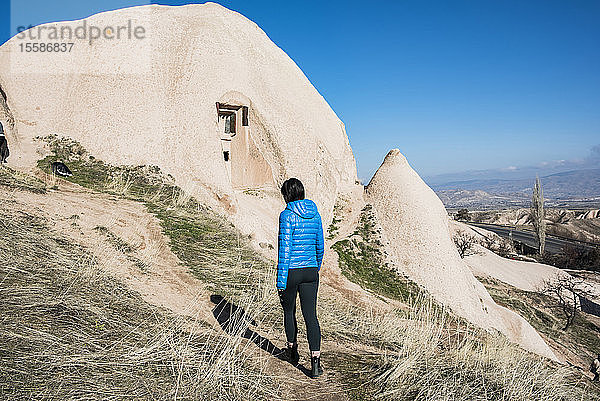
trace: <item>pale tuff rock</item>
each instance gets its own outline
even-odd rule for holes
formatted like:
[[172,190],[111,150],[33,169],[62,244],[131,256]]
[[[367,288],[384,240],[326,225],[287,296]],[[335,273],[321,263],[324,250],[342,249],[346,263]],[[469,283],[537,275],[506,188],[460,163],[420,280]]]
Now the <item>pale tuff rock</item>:
[[392,149],[366,188],[367,201],[373,204],[378,219],[389,244],[390,253],[398,269],[405,273],[426,290],[438,301],[448,306],[456,313],[482,328],[499,330],[511,340],[522,345],[526,349],[551,358],[556,359],[549,347],[532,327],[519,315],[497,305],[480,282],[473,275],[466,264],[459,256],[450,236],[448,224],[448,215],[441,201],[410,166],[398,149]]
[[558,276],[564,276],[568,278],[569,274],[562,270],[551,266],[540,263],[521,261],[504,258],[483,247],[478,247],[478,253],[465,257],[465,262],[473,273],[477,276],[482,277],[490,277],[501,281],[517,288],[527,291],[539,291],[544,285],[545,281],[553,280]]
[[[277,219],[275,210],[284,208],[277,188],[286,178],[297,177],[304,182],[308,196],[316,201],[327,222],[338,192],[354,186],[357,178],[355,161],[343,124],[295,63],[254,23],[243,16],[214,3],[176,7],[151,5],[100,13],[86,19],[86,26],[117,27],[129,23],[144,28],[144,39],[76,40],[70,53],[22,52],[19,45],[30,41],[15,37],[0,47],[0,82],[16,124],[12,137],[21,151],[15,152],[13,164],[32,167],[39,157],[33,144],[33,137],[56,134],[76,139],[96,157],[114,164],[154,164],[174,176],[177,183],[204,201],[222,209],[242,231],[273,244]],[[225,124],[218,118],[216,103],[248,108],[236,110],[236,136],[225,133]],[[47,27],[82,26],[82,20],[43,25]],[[259,202],[240,202],[250,190],[261,198]],[[270,211],[265,215],[263,210],[266,205]],[[229,152],[226,162],[224,152]]]

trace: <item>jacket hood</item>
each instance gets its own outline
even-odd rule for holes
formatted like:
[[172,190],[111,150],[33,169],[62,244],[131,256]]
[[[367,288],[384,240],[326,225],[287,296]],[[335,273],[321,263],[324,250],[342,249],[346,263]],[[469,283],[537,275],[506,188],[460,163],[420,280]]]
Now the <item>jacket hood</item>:
[[302,200],[294,201],[287,204],[286,209],[290,210],[299,216],[305,219],[309,219],[315,216],[318,212],[316,204],[312,200],[308,199],[304,199]]

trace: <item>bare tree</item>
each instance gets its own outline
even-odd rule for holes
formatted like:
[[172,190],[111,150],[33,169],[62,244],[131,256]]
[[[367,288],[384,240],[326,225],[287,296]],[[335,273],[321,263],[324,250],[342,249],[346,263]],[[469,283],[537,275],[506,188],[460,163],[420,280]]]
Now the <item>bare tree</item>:
[[476,238],[472,235],[464,231],[460,231],[454,235],[453,240],[455,244],[461,258],[475,253],[475,246],[478,242]]
[[550,296],[555,300],[557,306],[561,311],[565,319],[565,325],[563,330],[567,330],[573,322],[578,312],[579,302],[579,296],[585,297],[589,297],[591,293],[589,286],[585,283],[584,279],[566,275],[557,274],[555,277],[545,280],[540,292]]
[[533,190],[531,209],[530,215],[534,229],[537,243],[538,245],[538,252],[541,256],[544,254],[546,230],[544,203],[542,184],[538,176],[536,179]]

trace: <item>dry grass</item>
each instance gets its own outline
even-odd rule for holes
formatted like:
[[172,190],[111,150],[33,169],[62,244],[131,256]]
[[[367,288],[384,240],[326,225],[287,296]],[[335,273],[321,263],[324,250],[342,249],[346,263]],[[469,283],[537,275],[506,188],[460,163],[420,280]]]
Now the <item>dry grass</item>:
[[36,193],[46,193],[46,187],[45,183],[34,177],[28,174],[17,171],[5,165],[0,165],[0,185],[14,189],[20,190],[24,190]]
[[[349,338],[345,334],[349,326],[335,335],[350,343],[362,342],[361,350],[353,354],[325,353],[325,360],[331,359],[342,375],[352,398],[358,400],[534,400],[581,400],[598,399],[597,389],[570,368],[551,363],[544,358],[533,355],[510,343],[502,335],[486,333],[457,319],[427,299],[423,298],[415,301],[408,312],[396,311],[381,314],[375,313],[350,313],[351,331],[355,334]],[[343,314],[338,320],[348,322]]]
[[105,186],[108,191],[117,195],[125,196],[129,195],[132,184],[132,180],[130,176],[124,172],[120,171],[120,172],[106,178]]
[[[334,353],[328,355],[340,369],[354,399],[413,400],[559,400],[598,399],[598,390],[576,370],[553,363],[546,359],[527,352],[508,341],[501,334],[487,333],[467,323],[433,301],[423,292],[413,292],[413,296],[396,297],[387,287],[391,282],[401,287],[390,277],[375,273],[385,269],[382,258],[367,257],[381,252],[376,241],[369,241],[369,253],[343,252],[344,248],[337,247],[340,267],[359,266],[361,271],[370,270],[359,276],[359,283],[381,295],[397,298],[408,304],[410,308],[383,313],[347,304],[337,298],[321,298],[321,311],[324,335],[346,343],[349,349],[357,349],[356,344],[362,344],[356,355]],[[368,232],[360,222],[358,232]],[[379,283],[382,279],[388,280],[385,284]],[[356,277],[346,275],[351,280]]]
[[176,317],[143,301],[141,297],[99,270],[95,257],[82,248],[51,232],[43,218],[19,212],[5,199],[0,220],[0,291],[2,297],[0,304],[0,399],[209,399],[220,400],[243,399],[272,399],[277,396],[271,379],[244,350],[250,346],[238,333],[246,328],[240,323],[232,324],[232,335],[225,335],[194,319]]
[[521,290],[491,278],[480,279],[494,300],[500,305],[507,307],[519,313],[540,333],[552,339],[567,349],[569,354],[575,355],[577,359],[588,362],[583,368],[587,368],[600,349],[600,328],[583,313],[577,313],[572,325],[567,330],[563,330],[565,324],[565,320],[560,308],[556,309],[556,299],[538,292]]

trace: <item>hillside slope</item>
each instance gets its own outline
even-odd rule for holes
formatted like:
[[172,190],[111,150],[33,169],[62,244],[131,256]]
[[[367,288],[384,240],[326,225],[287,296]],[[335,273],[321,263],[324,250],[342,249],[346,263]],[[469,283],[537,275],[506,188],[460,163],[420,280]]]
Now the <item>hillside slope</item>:
[[[363,301],[379,294],[366,292],[361,298],[328,285],[344,278],[332,280],[333,266],[326,265],[319,312],[324,335],[323,352],[327,377],[312,382],[299,370],[275,357],[284,340],[271,267],[227,223],[169,187],[152,169],[102,167],[127,174],[129,186],[101,185],[93,191],[36,172],[45,184],[28,175],[1,168],[12,189],[0,189],[2,211],[0,229],[2,266],[3,320],[1,360],[7,375],[0,375],[0,394],[9,400],[43,394],[46,399],[78,399],[82,397],[120,399],[126,394],[144,398],[220,399],[311,399],[317,392],[322,400],[368,399],[474,399],[504,399],[510,394],[524,400],[527,394],[541,400],[578,398],[584,383],[566,369],[533,356],[495,336],[456,323],[452,317],[422,300],[410,301],[410,308],[385,308]],[[237,313],[223,319],[219,305],[235,305]],[[81,183],[88,183],[84,169],[78,171]],[[64,329],[78,337],[61,336]],[[51,370],[36,368],[41,362]],[[34,296],[37,307],[29,307]],[[24,280],[30,284],[22,292]],[[347,231],[345,220],[339,224]],[[57,380],[69,386],[57,386]]]

